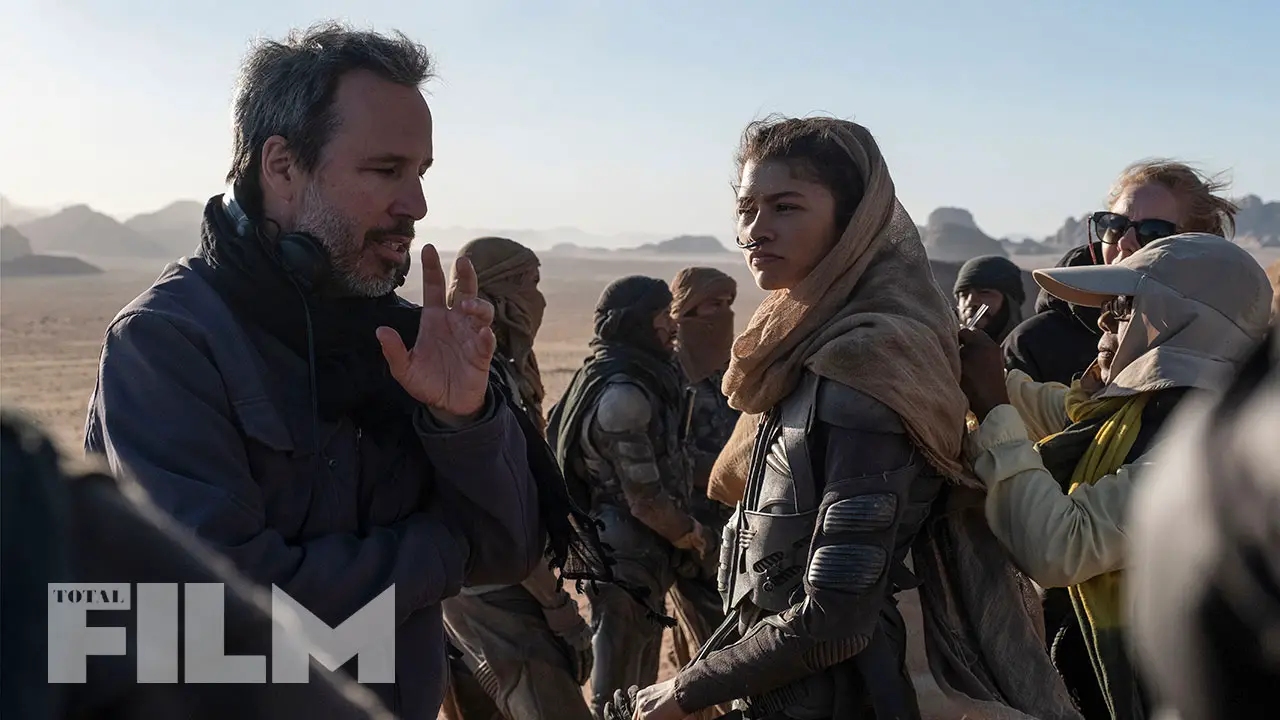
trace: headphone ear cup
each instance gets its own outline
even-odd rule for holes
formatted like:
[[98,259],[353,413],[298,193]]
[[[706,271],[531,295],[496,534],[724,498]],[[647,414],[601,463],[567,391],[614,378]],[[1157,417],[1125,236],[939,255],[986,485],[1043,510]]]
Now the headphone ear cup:
[[327,251],[318,239],[307,233],[294,232],[282,235],[277,241],[277,249],[281,266],[299,285],[305,292],[311,292],[317,289],[328,275],[329,267],[329,257]]

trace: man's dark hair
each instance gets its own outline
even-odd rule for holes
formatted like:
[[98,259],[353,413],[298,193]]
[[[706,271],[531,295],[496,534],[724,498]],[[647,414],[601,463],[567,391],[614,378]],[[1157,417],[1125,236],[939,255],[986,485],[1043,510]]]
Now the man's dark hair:
[[434,76],[434,63],[426,49],[398,31],[390,35],[351,29],[332,20],[291,32],[284,41],[262,40],[255,44],[246,56],[237,81],[233,109],[233,139],[232,162],[226,181],[234,186],[237,199],[251,217],[261,217],[262,197],[259,175],[262,145],[275,134],[285,138],[303,170],[313,170],[321,153],[339,122],[333,111],[333,100],[340,78],[351,71],[366,70],[394,83],[417,88]]

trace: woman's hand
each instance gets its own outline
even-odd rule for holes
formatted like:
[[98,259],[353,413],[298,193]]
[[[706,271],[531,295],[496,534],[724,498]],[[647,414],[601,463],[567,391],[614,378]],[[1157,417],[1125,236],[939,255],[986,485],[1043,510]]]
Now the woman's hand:
[[676,701],[675,692],[675,681],[671,680],[663,683],[656,684],[639,691],[637,695],[634,720],[684,720],[688,715],[681,709]]
[[971,410],[981,423],[993,408],[1010,402],[1005,382],[1005,372],[1001,348],[985,332],[961,329],[959,333],[961,370],[961,387],[969,401]]

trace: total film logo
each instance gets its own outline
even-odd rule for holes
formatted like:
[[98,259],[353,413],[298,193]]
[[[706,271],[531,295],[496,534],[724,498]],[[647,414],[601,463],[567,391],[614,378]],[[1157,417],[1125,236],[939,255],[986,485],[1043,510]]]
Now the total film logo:
[[[118,656],[127,654],[127,633],[124,627],[86,625],[90,610],[129,611],[132,607],[136,587],[136,631],[137,683],[178,683],[180,631],[184,683],[267,683],[266,657],[251,655],[225,655],[224,584],[218,583],[50,583],[48,601],[48,682],[64,684],[85,683],[88,655]],[[309,680],[311,656],[332,672],[354,657],[359,657],[357,680],[361,683],[391,683],[395,681],[395,597],[393,584],[335,628],[327,625],[274,584],[271,589],[272,634],[270,683],[305,683]],[[178,598],[181,586],[185,611],[180,622]]]

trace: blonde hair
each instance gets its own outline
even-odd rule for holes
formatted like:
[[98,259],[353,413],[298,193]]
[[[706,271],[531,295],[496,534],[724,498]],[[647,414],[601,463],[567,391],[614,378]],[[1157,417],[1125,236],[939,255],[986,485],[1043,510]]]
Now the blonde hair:
[[1107,206],[1112,207],[1121,196],[1143,185],[1154,183],[1164,187],[1177,197],[1183,214],[1178,226],[1181,232],[1207,232],[1229,239],[1234,235],[1238,206],[1230,200],[1217,194],[1225,189],[1229,184],[1218,176],[1208,176],[1185,163],[1168,159],[1148,159],[1129,165],[1111,187]]

